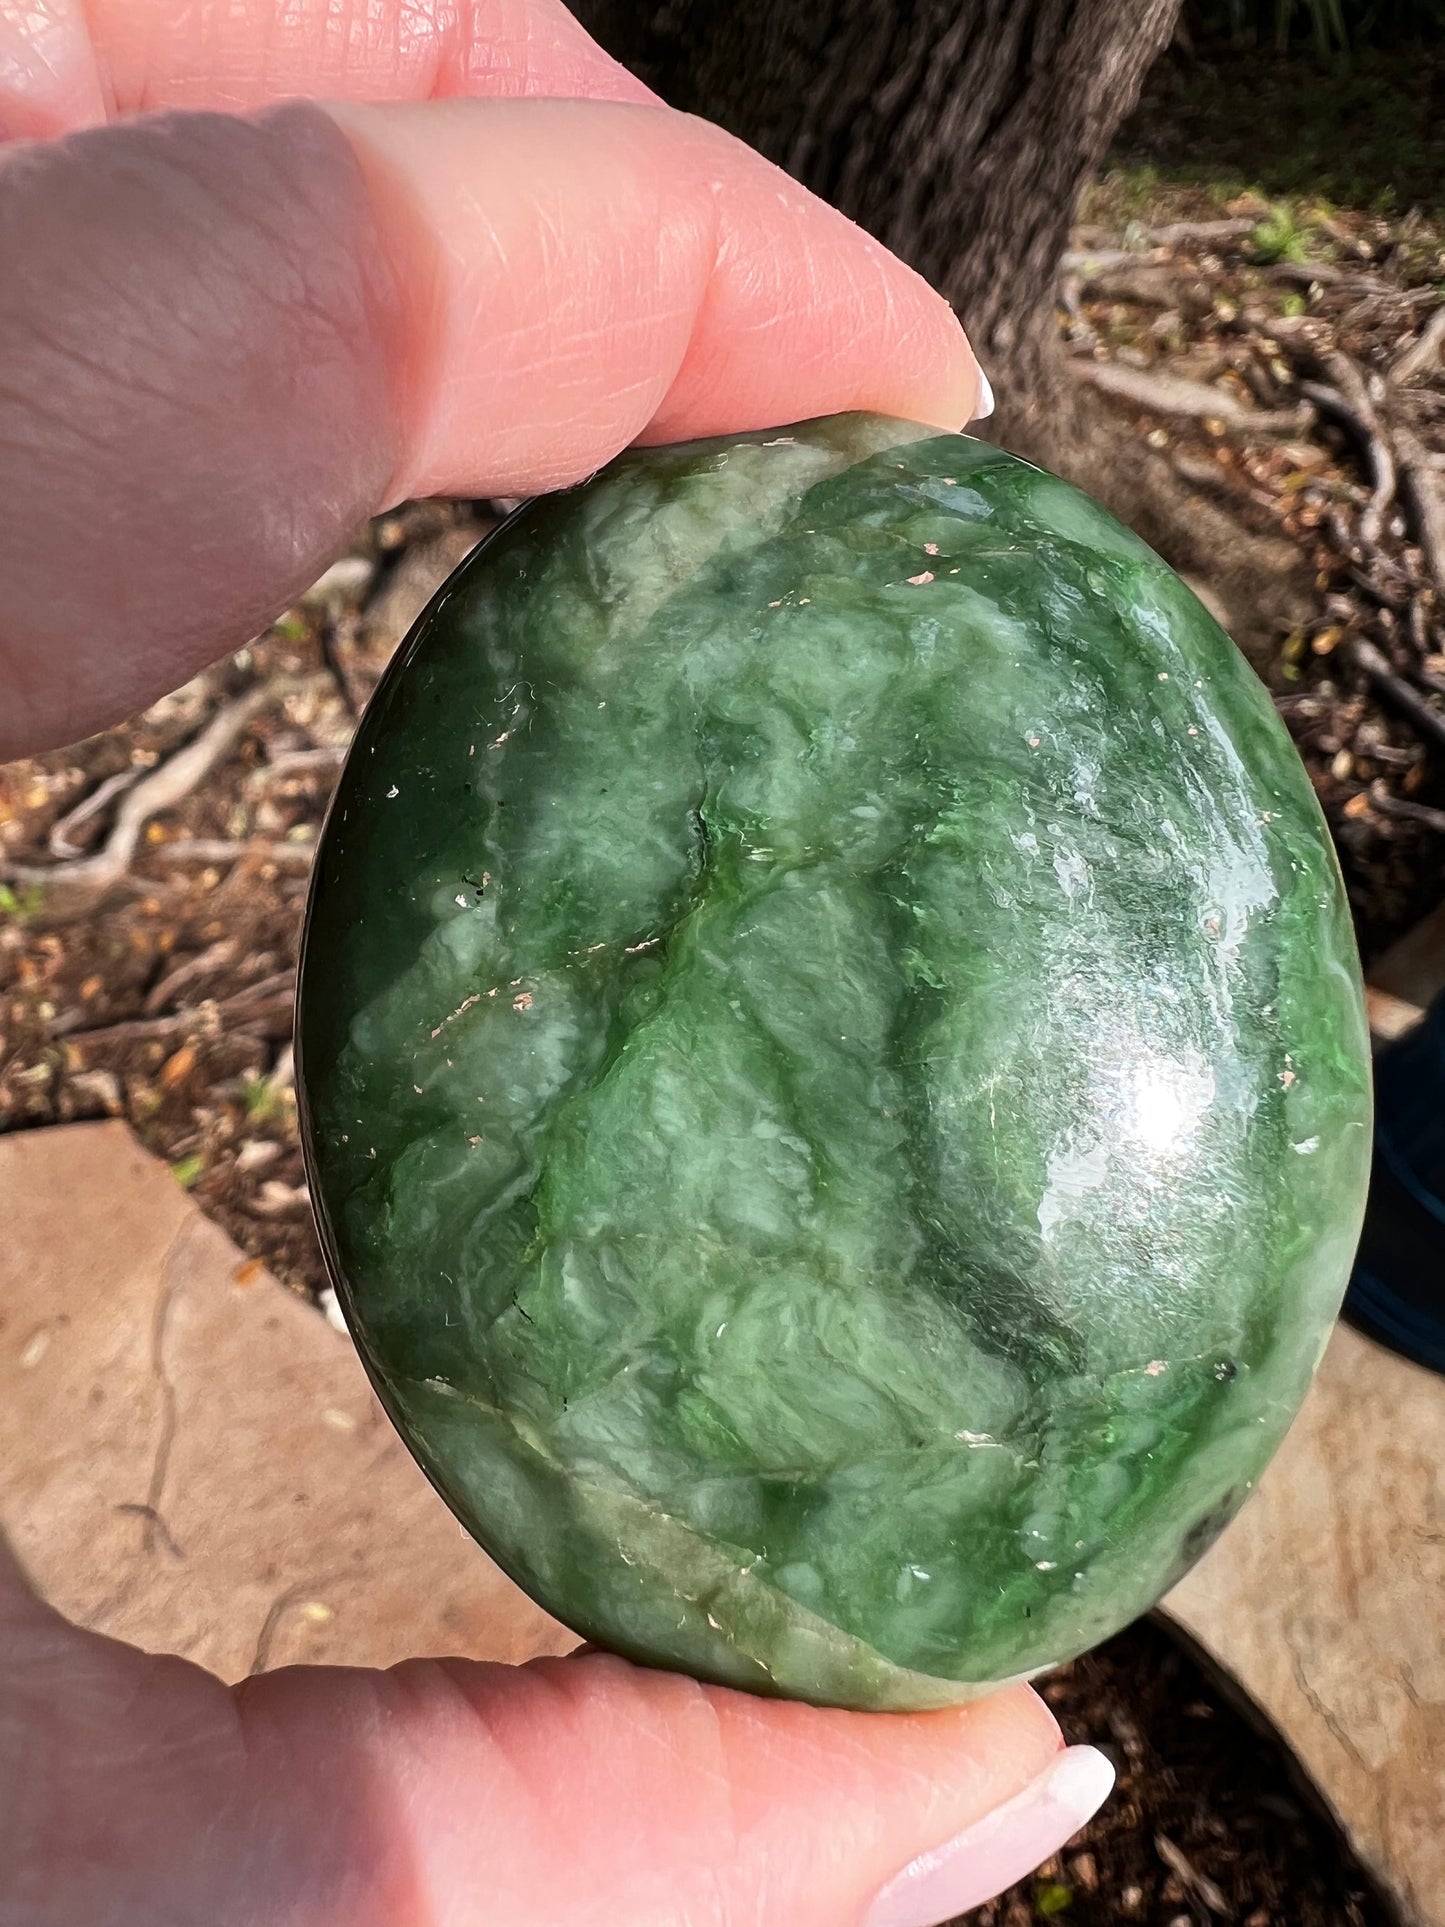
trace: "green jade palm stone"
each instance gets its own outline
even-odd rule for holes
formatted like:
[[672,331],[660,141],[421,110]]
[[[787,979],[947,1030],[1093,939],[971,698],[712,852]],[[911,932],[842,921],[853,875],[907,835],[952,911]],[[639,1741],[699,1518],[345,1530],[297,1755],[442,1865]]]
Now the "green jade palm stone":
[[1153,1604],[1234,1514],[1298,1408],[1339,1303],[1362,1212],[1370,1144],[1367,1040],[1356,956],[1336,864],[1307,779],[1264,691],[1197,599],[1144,545],[1079,492],[989,445],[884,418],[853,416],[626,455],[585,486],[523,508],[461,566],[419,621],[362,723],[320,851],[304,964],[300,1028],[310,1173],[341,1301],[382,1398],[435,1485],[492,1556],[558,1618],[617,1652],[744,1688],[863,1708],[923,1708],[963,1699],[1081,1651]]

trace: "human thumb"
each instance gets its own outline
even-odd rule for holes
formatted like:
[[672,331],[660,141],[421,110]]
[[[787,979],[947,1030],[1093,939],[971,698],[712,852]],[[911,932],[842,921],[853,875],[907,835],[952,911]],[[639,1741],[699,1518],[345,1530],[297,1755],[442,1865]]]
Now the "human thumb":
[[31,1590],[0,1536],[0,1797],[7,1851],[0,1859],[0,1918],[48,1927],[103,1920],[118,1927],[544,1927],[929,1927],[997,1893],[1058,1849],[1104,1800],[1113,1776],[1106,1759],[1089,1747],[1063,1748],[1052,1716],[1030,1689],[1016,1686],[967,1707],[916,1715],[852,1713],[758,1699],[592,1653],[512,1667],[461,1660],[412,1660],[388,1671],[300,1666],[252,1677],[233,1689],[184,1660],[145,1653],[66,1623]]
[[370,1812],[391,1815],[419,1903],[407,1922],[467,1927],[851,1927],[927,1927],[992,1896],[1056,1851],[1100,1806],[1114,1777],[1106,1759],[1086,1746],[1063,1750],[1053,1717],[1028,1688],[1013,1688],[967,1707],[917,1715],[859,1714],[763,1700],[592,1654],[512,1669],[459,1662],[414,1662],[372,1677],[356,1729],[307,1694],[305,1674],[253,1681],[245,1709],[253,1762],[274,1743],[292,1773],[312,1747],[335,1760],[349,1730],[370,1733]]

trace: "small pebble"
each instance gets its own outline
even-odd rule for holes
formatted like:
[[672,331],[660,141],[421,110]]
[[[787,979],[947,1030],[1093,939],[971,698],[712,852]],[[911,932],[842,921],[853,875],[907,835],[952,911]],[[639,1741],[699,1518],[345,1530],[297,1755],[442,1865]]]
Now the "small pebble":
[[246,1173],[257,1172],[266,1168],[280,1158],[282,1147],[273,1140],[252,1138],[244,1141],[238,1150],[235,1161],[237,1170]]

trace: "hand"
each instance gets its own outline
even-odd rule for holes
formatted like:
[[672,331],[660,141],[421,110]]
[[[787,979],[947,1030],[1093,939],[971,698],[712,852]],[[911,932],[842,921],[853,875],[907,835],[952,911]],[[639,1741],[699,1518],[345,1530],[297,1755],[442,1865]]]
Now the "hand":
[[[624,446],[869,406],[953,427],[978,413],[979,371],[949,310],[903,266],[742,146],[655,103],[547,0],[476,0],[456,13],[379,0],[360,8],[207,0],[0,0],[0,134],[37,137],[0,151],[0,756],[64,741],[114,721],[250,636],[310,582],[368,513],[412,493],[520,494],[577,480]],[[29,1927],[574,1927],[921,1926],[986,1898],[1058,1847],[1102,1801],[1111,1773],[1089,1748],[1065,1751],[1043,1703],[1022,1686],[955,1713],[870,1717],[764,1702],[592,1654],[519,1668],[419,1660],[385,1673],[294,1668],[228,1687],[198,1669],[70,1627],[39,1600],[0,1547],[0,1919]],[[341,104],[263,109],[280,95],[320,92]],[[145,119],[110,118],[143,107],[193,110]]]

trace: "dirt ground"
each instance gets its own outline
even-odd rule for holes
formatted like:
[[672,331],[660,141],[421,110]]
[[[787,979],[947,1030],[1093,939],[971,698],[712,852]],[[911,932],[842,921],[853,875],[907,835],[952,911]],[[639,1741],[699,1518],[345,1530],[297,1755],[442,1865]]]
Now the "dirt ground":
[[[124,728],[0,772],[0,1131],[100,1115],[122,1115],[244,1249],[299,1293],[319,1296],[325,1284],[302,1176],[289,1039],[297,941],[312,848],[358,710],[422,602],[496,517],[493,504],[426,503],[387,516],[268,634]],[[1170,455],[1184,483],[1305,559],[1309,604],[1298,622],[1268,638],[1257,663],[1298,745],[1334,832],[1367,960],[1445,894],[1445,223],[1426,215],[1263,198],[1254,188],[1177,186],[1131,163],[1090,192],[1069,261],[1059,320],[1081,376],[1103,385],[1125,421]],[[1047,1918],[1174,1927],[1220,1918],[1260,1927],[1377,1927],[1389,1918],[1329,1827],[1288,1784],[1288,1762],[1158,1628],[1145,1623],[1068,1669],[1047,1687],[1070,1735],[1108,1745],[1121,1767],[1121,1794],[1061,1861],[976,1917],[994,1927]]]
[[972,1927],[1023,1927],[1053,1916],[1076,1927],[1208,1927],[1223,1921],[1246,1927],[1396,1927],[1393,1911],[1352,1858],[1274,1734],[1257,1728],[1213,1669],[1201,1667],[1162,1624],[1144,1620],[1045,1682],[1042,1689],[1070,1740],[1088,1740],[1111,1756],[1118,1774],[1115,1792],[1098,1817],[1066,1851],[1004,1896],[967,1917]]

